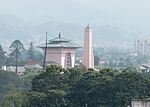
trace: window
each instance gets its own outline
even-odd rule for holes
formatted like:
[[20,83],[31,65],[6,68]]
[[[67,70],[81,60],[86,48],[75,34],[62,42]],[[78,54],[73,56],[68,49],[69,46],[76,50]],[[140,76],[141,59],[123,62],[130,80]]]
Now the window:
[[71,66],[71,53],[67,53],[66,56],[66,68],[70,68]]

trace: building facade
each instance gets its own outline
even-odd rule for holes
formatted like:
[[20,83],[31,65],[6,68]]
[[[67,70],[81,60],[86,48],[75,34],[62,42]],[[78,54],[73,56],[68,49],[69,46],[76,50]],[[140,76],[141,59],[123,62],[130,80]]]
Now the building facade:
[[136,40],[135,43],[135,52],[139,54],[145,54],[150,55],[150,40]]
[[[46,61],[50,61],[53,62],[58,65],[63,67],[64,68],[69,68],[74,67],[75,63],[75,53],[78,48],[80,48],[80,46],[71,42],[71,41],[65,38],[61,37],[61,35],[58,36],[60,37],[57,37],[49,41],[49,43],[47,45],[46,60]],[[46,46],[45,45],[42,45],[38,47],[42,48],[44,51]]]
[[84,33],[84,47],[83,51],[82,64],[87,68],[93,68],[94,70],[94,57],[93,53],[92,38],[92,28],[89,27],[89,25],[85,28]]

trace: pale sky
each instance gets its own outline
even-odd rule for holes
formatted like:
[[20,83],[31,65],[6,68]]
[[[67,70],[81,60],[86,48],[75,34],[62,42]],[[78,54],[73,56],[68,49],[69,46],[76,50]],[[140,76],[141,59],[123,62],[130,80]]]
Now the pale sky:
[[4,14],[18,16],[26,20],[31,20],[37,22],[57,21],[71,23],[76,23],[81,24],[90,23],[100,25],[109,25],[122,27],[131,30],[146,32],[150,32],[149,30],[150,26],[150,0],[0,0],[0,14]]

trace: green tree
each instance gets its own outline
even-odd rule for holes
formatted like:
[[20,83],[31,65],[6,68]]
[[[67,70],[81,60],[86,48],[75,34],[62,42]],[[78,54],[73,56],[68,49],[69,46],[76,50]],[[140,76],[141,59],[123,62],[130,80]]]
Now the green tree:
[[149,92],[150,88],[150,77],[148,77],[148,79],[147,77],[145,81],[146,87],[146,92],[145,90],[146,94],[145,97],[148,98],[150,98],[150,90]]
[[9,47],[11,51],[10,56],[14,56],[16,60],[16,74],[18,71],[17,66],[18,68],[18,60],[20,56],[21,58],[21,52],[24,51],[24,47],[22,43],[18,40],[16,40],[9,46],[11,47]]
[[49,90],[48,95],[48,96],[50,100],[49,101],[49,105],[47,106],[52,107],[65,107],[67,105],[67,101],[65,97],[66,96],[66,92],[65,92],[61,90]]
[[37,53],[36,60],[38,61],[42,61],[44,58],[44,56],[40,51],[38,55]]
[[113,91],[113,84],[114,86],[113,82],[113,78],[109,76],[104,76],[100,75],[102,76],[96,79],[98,79],[96,83],[93,84],[95,84],[93,88],[90,93],[89,98],[90,99],[88,103],[88,106],[91,107],[91,106],[98,107],[112,107],[113,103],[112,100],[114,96],[112,89]]
[[43,72],[40,74],[36,76],[35,77],[32,82],[32,90],[35,91],[47,93],[49,90],[58,89],[63,90],[67,90],[68,87],[66,83],[67,83],[68,79],[68,71],[59,66],[55,65],[48,65],[45,72]]
[[135,99],[141,99],[145,97],[146,95],[146,87],[144,78],[140,73],[132,71],[124,71],[122,72],[117,74],[114,78],[114,87],[113,91],[114,95],[113,102],[114,106],[112,107],[117,107],[115,106],[122,107],[127,107],[125,106],[130,105],[132,100]]
[[24,99],[23,106],[21,107],[48,107],[47,104],[48,104],[47,100],[48,98],[46,94],[40,92],[36,92],[32,91],[28,93],[27,93],[25,98]]
[[94,65],[97,66],[99,65],[100,58],[98,56],[94,56]]
[[71,88],[70,99],[74,106],[75,104],[75,107],[85,107],[91,105],[88,103],[92,102],[90,100],[94,101],[90,97],[97,83],[100,76],[100,73],[99,73],[95,71],[88,71],[84,73],[83,73],[82,77],[77,80],[75,86],[74,84]]
[[36,59],[35,52],[32,40],[30,43],[30,46],[28,50],[27,51],[28,59],[32,60],[33,61],[37,60]]
[[16,64],[15,65],[16,61],[16,60],[14,56],[9,56],[11,57],[6,57],[6,63],[5,61],[6,65],[7,66],[15,66]]
[[[16,58],[13,56],[8,56],[10,57],[6,57],[6,61],[5,62],[6,66],[15,66],[16,64]],[[27,60],[20,58],[18,60],[18,66],[24,66],[27,62]]]
[[[36,75],[32,82],[32,91],[34,92],[38,92],[42,94],[48,96],[44,98],[45,100],[43,101],[46,101],[45,104],[47,107],[49,106],[52,107],[56,107],[57,104],[58,107],[62,107],[65,106],[67,101],[65,97],[69,89],[68,80],[69,82],[69,72],[66,70],[56,65],[48,65],[46,69],[46,71],[44,71],[38,75]],[[37,102],[35,103],[43,103],[36,100]],[[30,102],[28,103],[33,103],[29,101],[31,101],[34,99],[32,99],[28,101]],[[38,106],[36,107],[40,107],[42,106]]]
[[24,85],[27,83],[22,79],[15,73],[14,72],[0,71],[0,88],[1,86],[0,91],[0,101],[4,100],[3,99],[3,96],[6,94],[20,92],[24,92],[28,91],[29,88],[30,90],[29,85]]
[[0,68],[4,65],[5,59],[5,57],[3,49],[1,45],[0,46]]
[[32,87],[31,91],[27,93],[24,102],[25,105],[22,107],[125,107],[130,104],[133,99],[141,99],[150,97],[150,91],[149,93],[150,83],[150,79],[148,78],[145,79],[141,74],[141,73],[135,71],[135,69],[126,69],[121,72],[115,72],[110,68],[105,68],[98,71],[91,70],[87,70],[83,67],[77,67],[69,69],[66,70],[59,66],[55,65],[48,65],[45,70],[40,73],[33,78],[32,83]]
[[140,72],[139,69],[134,66],[130,65],[131,66],[127,66],[126,69],[127,71],[131,71],[134,72],[132,71],[136,72]]
[[10,94],[6,94],[4,97],[3,103],[2,104],[1,103],[2,107],[22,107],[24,102],[25,94],[19,93],[12,93]]

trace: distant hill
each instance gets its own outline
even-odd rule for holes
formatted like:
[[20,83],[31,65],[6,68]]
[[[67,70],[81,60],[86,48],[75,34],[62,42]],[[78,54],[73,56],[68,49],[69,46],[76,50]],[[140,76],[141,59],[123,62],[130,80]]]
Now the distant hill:
[[[52,22],[44,23],[39,25],[35,25],[29,22],[27,22],[23,20],[20,18],[13,16],[8,16],[0,15],[0,38],[1,36],[0,42],[3,44],[7,45],[6,42],[12,41],[16,39],[18,39],[22,41],[26,44],[31,40],[37,45],[42,43],[45,39],[45,32],[48,32],[49,34],[48,38],[51,39],[54,37],[58,36],[58,33],[61,32],[63,37],[65,37],[72,40],[73,41],[80,44],[81,46],[83,43],[84,31],[84,27],[86,27],[86,24],[85,26],[66,23]],[[139,33],[131,32],[125,30],[120,28],[109,26],[97,26],[91,25],[93,29],[93,40],[94,46],[115,46],[127,44],[133,44],[134,40],[140,38],[141,36]]]

